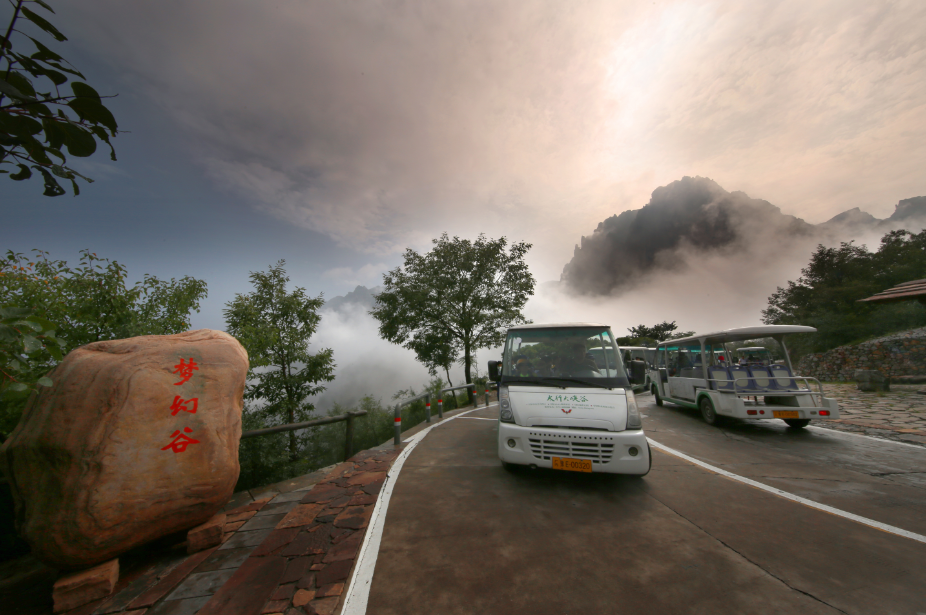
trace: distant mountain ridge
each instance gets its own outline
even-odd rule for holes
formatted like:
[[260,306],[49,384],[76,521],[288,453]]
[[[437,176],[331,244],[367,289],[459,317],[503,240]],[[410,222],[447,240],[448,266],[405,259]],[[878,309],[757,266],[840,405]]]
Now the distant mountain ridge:
[[354,290],[349,292],[343,296],[336,296],[326,301],[323,309],[327,309],[335,311],[342,312],[346,309],[348,305],[355,305],[367,311],[371,310],[375,304],[375,295],[383,291],[382,286],[377,286],[371,289],[364,286],[358,285]]
[[891,217],[881,220],[855,207],[820,224],[812,224],[784,212],[765,200],[752,198],[740,191],[728,192],[709,178],[688,176],[653,191],[650,202],[640,209],[626,211],[603,220],[590,236],[583,236],[575,249],[573,258],[564,267],[561,282],[575,290],[588,294],[605,295],[617,289],[633,286],[649,273],[661,270],[683,271],[693,259],[721,256],[740,261],[744,270],[760,253],[765,260],[775,253],[791,249],[804,251],[807,245],[851,240],[862,234],[904,228],[917,232],[926,226],[926,196],[900,200]]

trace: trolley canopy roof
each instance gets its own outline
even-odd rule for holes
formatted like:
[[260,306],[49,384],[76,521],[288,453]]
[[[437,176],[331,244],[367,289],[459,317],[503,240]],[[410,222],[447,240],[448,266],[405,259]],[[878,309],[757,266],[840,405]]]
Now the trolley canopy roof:
[[817,331],[814,327],[794,325],[764,325],[731,329],[660,342],[658,346],[679,346],[691,343],[700,343],[702,339],[705,344],[712,344],[741,341],[767,337],[775,338],[784,335],[796,333],[812,333]]
[[860,302],[880,302],[887,303],[910,300],[926,301],[926,279],[920,279],[906,282],[878,293],[870,297],[858,300]]
[[537,324],[520,325],[512,326],[508,328],[509,331],[526,329],[540,329],[563,328],[587,328],[591,327],[600,328],[610,328],[606,325],[597,323],[574,323],[559,323]]
[[744,347],[736,349],[736,352],[743,352],[741,353],[750,352],[760,352],[764,351],[767,352],[767,349],[764,347],[760,347]]

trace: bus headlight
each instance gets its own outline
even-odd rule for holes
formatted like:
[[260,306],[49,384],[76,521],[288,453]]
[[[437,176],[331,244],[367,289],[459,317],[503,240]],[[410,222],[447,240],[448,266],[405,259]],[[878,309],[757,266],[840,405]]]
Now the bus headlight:
[[626,391],[627,409],[627,422],[626,429],[642,429],[642,420],[635,399],[633,392],[628,390]]
[[500,415],[499,414],[500,421],[508,423],[514,423],[513,413],[511,407],[508,391],[508,387],[504,386],[499,386],[499,393]]

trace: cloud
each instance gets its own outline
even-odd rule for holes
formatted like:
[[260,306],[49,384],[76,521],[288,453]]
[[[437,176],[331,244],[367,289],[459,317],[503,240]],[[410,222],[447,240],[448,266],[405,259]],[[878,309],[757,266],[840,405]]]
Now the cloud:
[[380,254],[423,248],[442,231],[471,237],[483,230],[536,244],[530,263],[541,279],[555,277],[579,235],[598,220],[645,203],[652,188],[686,175],[703,175],[777,203],[786,212],[816,223],[857,205],[878,216],[899,199],[926,193],[926,37],[926,3],[827,0],[743,3],[727,1],[614,2],[385,1],[361,4],[280,0],[272,5],[212,0],[198,2],[89,0],[69,6],[65,15],[83,44],[114,65],[130,88],[160,105],[189,135],[187,151],[219,185],[250,198],[254,206],[291,223],[323,232],[345,245]]
[[356,269],[349,267],[338,267],[327,270],[321,275],[327,279],[337,281],[339,284],[352,286],[378,283],[382,282],[382,274],[386,272],[389,268],[385,263],[377,263],[375,264],[368,264]]

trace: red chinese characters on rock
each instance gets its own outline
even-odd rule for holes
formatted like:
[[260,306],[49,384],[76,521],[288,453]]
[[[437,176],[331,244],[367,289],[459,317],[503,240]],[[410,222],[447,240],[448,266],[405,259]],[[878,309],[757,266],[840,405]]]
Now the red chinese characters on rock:
[[174,374],[179,374],[181,378],[181,381],[173,384],[180,386],[191,379],[193,370],[199,370],[199,368],[193,359],[194,358],[190,358],[190,363],[186,364],[184,359],[181,358],[179,364],[174,366],[175,368]]
[[[161,450],[171,449],[176,453],[184,452],[189,445],[200,442],[197,440],[189,437],[177,430],[170,436],[175,439],[168,445],[162,448]],[[183,431],[188,433],[192,433],[192,429],[185,427]]]
[[[192,428],[184,427],[182,431],[178,429],[169,437],[173,438],[171,443],[160,449],[164,451],[169,449],[176,453],[184,453],[189,445],[201,442],[189,436],[182,432],[192,433]],[[181,395],[176,395],[170,407],[171,416],[176,416],[181,410],[194,415],[198,409],[198,397],[184,400]],[[182,357],[172,373],[180,375],[181,381],[174,384],[179,386],[189,381],[194,370],[198,372],[199,368],[191,356],[188,364]]]
[[[181,396],[177,395],[175,398],[173,403],[170,408],[172,410],[171,415],[175,417],[180,410],[193,414],[197,413],[198,403],[198,398],[194,398],[186,400],[183,400]],[[188,406],[192,401],[192,407]]]

